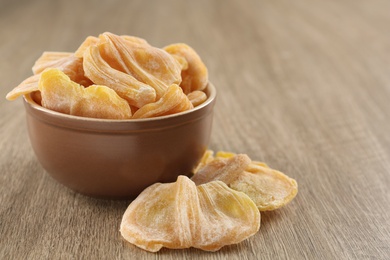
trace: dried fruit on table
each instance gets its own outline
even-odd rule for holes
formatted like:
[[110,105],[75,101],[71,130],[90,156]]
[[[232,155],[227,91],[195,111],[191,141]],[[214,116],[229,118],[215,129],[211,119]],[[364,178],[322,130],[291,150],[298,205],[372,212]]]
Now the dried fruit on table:
[[168,87],[173,84],[180,84],[181,80],[181,66],[178,61],[165,51],[161,49],[139,41],[133,41],[111,33],[104,33],[99,36],[100,42],[99,47],[103,57],[111,67],[128,74],[132,76],[141,82],[153,87],[156,91],[156,96],[158,100],[165,92]]
[[268,211],[277,209],[289,203],[296,195],[298,191],[297,182],[293,179],[280,172],[265,166],[253,164],[250,164],[250,168],[241,173],[237,179],[229,184],[230,188],[246,193],[255,203],[260,211]]
[[121,235],[131,243],[139,247],[152,252],[157,252],[163,247],[177,249],[193,247],[209,251],[215,251],[226,245],[235,244],[240,242],[255,234],[260,228],[260,213],[251,199],[243,193],[234,191],[221,181],[214,181],[203,185],[197,186],[185,176],[179,176],[176,182],[163,184],[157,183],[144,190],[129,206],[123,216],[120,228]]
[[208,163],[203,167],[199,169],[197,173],[191,179],[198,185],[206,183],[212,181],[218,180],[222,181],[228,185],[239,177],[242,172],[247,168],[251,161],[247,155],[243,154],[238,154],[231,158],[217,158]]
[[271,168],[264,163],[256,161],[251,161],[248,156],[245,164],[236,157],[244,155],[238,155],[228,152],[217,152],[215,157],[207,156],[207,163],[201,162],[202,166],[198,167],[192,179],[196,184],[200,184],[215,180],[220,180],[225,182],[231,188],[245,193],[255,202],[260,211],[273,210],[281,207],[289,203],[296,195],[298,191],[298,186],[295,180],[282,173]]
[[201,90],[205,89],[208,83],[208,72],[207,68],[199,56],[194,49],[187,45],[183,43],[178,43],[167,46],[162,49],[166,50],[169,54],[180,56],[185,58],[188,64],[188,68],[181,71],[182,81],[180,85],[183,89],[184,93],[187,94],[193,91],[197,90]]
[[206,93],[202,91],[197,90],[192,92],[187,95],[189,99],[193,105],[195,107],[203,103],[207,98],[207,97]]
[[213,160],[214,160],[214,152],[211,150],[206,150],[203,155],[201,159],[192,172],[195,174],[199,171],[198,170]]
[[127,100],[129,104],[138,108],[155,101],[156,97],[156,92],[152,87],[139,81],[132,76],[115,69],[110,66],[102,57],[97,46],[91,45],[84,51],[84,69],[85,73],[94,83],[104,85],[109,87],[117,92],[119,96]]
[[216,158],[231,158],[235,156],[237,154],[230,152],[222,151],[218,151],[215,155]]
[[136,119],[137,118],[147,118],[168,115],[185,111],[193,108],[192,104],[188,98],[183,92],[181,88],[178,85],[174,84],[167,89],[165,94],[156,102],[148,104],[142,107],[135,112],[132,118]]
[[58,69],[46,69],[41,75],[39,83],[39,89],[41,93],[42,101],[42,106],[55,111],[73,115],[97,118],[114,119],[125,119],[131,117],[131,111],[127,102],[116,94],[116,92],[109,88],[104,86],[92,85],[86,88],[70,80],[68,76]]
[[[215,156],[215,158],[230,158],[235,156],[237,154],[230,152],[222,151],[218,151]],[[246,170],[247,171],[252,172],[252,168],[255,167],[256,169],[257,165],[269,168],[269,166],[263,162],[255,161],[252,160],[250,164],[248,166]]]
[[[257,167],[258,166],[267,167],[265,168],[270,168],[267,164],[263,162],[255,161],[252,160],[251,162],[246,169],[246,171],[252,172],[256,171]],[[223,151],[219,151],[215,154],[215,158],[230,158],[235,156],[237,154],[230,152]]]

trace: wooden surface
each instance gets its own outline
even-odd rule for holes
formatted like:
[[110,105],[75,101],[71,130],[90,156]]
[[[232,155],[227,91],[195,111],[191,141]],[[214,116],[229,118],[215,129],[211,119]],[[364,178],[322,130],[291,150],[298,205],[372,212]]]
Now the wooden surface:
[[[303,0],[249,1],[73,1],[26,1],[0,0],[0,83],[0,196],[0,259],[301,259],[389,259],[390,249],[390,2],[385,0],[355,1],[326,0],[320,1]],[[262,214],[261,229],[256,235],[237,245],[228,246],[214,253],[194,249],[182,250],[163,250],[155,254],[144,251],[123,241],[118,231],[120,220],[130,201],[108,201],[89,198],[72,192],[49,177],[36,160],[27,136],[24,111],[21,100],[10,102],[5,100],[5,94],[31,74],[31,67],[43,51],[74,51],[86,36],[99,34],[105,31],[139,36],[160,47],[177,42],[184,42],[195,48],[208,67],[211,80],[219,90],[210,149],[247,153],[251,158],[262,161],[296,179],[299,185],[299,193],[293,202],[279,210]]]

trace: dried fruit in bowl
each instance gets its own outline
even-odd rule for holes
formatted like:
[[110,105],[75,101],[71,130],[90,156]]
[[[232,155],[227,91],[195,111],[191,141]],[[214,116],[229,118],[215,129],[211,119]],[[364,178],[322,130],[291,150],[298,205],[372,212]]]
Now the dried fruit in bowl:
[[102,54],[102,55],[110,66],[120,71],[131,75],[139,81],[148,85],[155,89],[158,99],[163,95],[168,87],[173,84],[178,84],[182,81],[181,76],[181,66],[177,60],[175,59],[168,53],[162,49],[154,47],[142,41],[126,38],[110,33],[104,33],[99,36],[100,41],[99,48]]
[[83,62],[81,58],[76,57],[72,54],[67,53],[49,52],[44,52],[40,58],[35,62],[33,69],[34,75],[26,79],[6,95],[7,100],[14,100],[20,96],[26,94],[33,92],[38,90],[38,84],[40,77],[41,73],[47,68],[55,68],[60,70],[64,72],[71,80],[76,82],[79,84],[86,86],[93,84],[91,80],[84,75],[83,66]]
[[202,91],[197,90],[192,92],[187,95],[189,99],[193,105],[195,107],[203,103],[207,98],[207,97],[206,93]]
[[251,199],[243,193],[232,190],[225,184],[217,180],[197,187],[187,176],[179,176],[175,183],[157,183],[144,190],[129,206],[123,216],[120,228],[121,235],[129,242],[148,251],[157,252],[163,247],[177,249],[193,247],[209,251],[215,251],[226,245],[235,244],[240,242],[255,234],[260,229],[260,213]]
[[177,113],[185,111],[194,107],[188,98],[183,92],[181,88],[178,85],[174,84],[168,88],[163,96],[156,102],[148,104],[142,107],[135,112],[132,118],[134,119],[143,118],[147,118],[168,115]]
[[200,166],[196,168],[195,174],[191,179],[198,185],[215,180],[220,180],[226,183],[232,189],[243,192],[249,196],[256,204],[260,211],[275,210],[289,203],[296,195],[298,191],[298,186],[295,180],[280,172],[269,167],[265,164],[257,161],[252,161],[245,155],[226,152],[218,152],[214,158],[211,151],[207,151],[206,154],[200,163]]
[[[115,91],[117,95],[126,101],[130,108],[130,114],[135,114],[134,118],[154,117],[176,113],[188,110],[204,102],[207,98],[206,92],[201,91],[207,84],[197,85],[207,79],[207,70],[194,50],[186,45],[174,45],[172,51],[176,53],[170,53],[163,49],[152,46],[144,39],[132,36],[123,35],[119,36],[109,32],[105,32],[97,37],[93,36],[88,36],[74,53],[68,52],[44,52],[32,67],[34,75],[25,80],[7,94],[6,99],[11,100],[30,93],[35,97],[34,101],[41,105],[41,94],[38,86],[42,73],[47,69],[56,69],[60,70],[69,77],[71,81],[85,87],[94,86],[85,93],[90,93],[94,89],[100,89],[94,94],[97,98],[105,96],[97,93],[109,93],[106,91],[100,92],[101,87],[97,88],[96,85],[107,87]],[[96,109],[100,113],[96,114],[83,112],[84,116],[94,117],[111,116],[112,111],[107,111],[107,115],[103,115],[103,108]],[[180,86],[184,90],[189,83],[192,87],[190,92],[178,92],[175,86]],[[129,118],[127,112],[120,118]],[[181,75],[185,75],[186,79],[183,84]],[[58,97],[65,93],[59,92]],[[57,109],[64,104],[57,105]],[[101,103],[107,102],[101,99]],[[64,79],[59,77],[59,81]],[[110,96],[105,95],[106,99]]]
[[116,92],[106,86],[92,85],[86,88],[72,81],[68,76],[58,69],[48,69],[41,73],[39,84],[39,89],[41,93],[41,99],[42,106],[55,111],[72,115],[109,119],[125,119],[131,117],[131,111],[127,102],[116,94]]
[[95,84],[99,84],[107,86],[114,90],[121,97],[127,100],[129,104],[138,108],[155,101],[156,97],[156,92],[152,87],[135,79],[132,75],[127,74],[117,70],[110,66],[102,57],[97,46],[93,45],[87,48],[84,53],[84,69],[85,73]]
[[195,50],[186,44],[182,43],[177,43],[164,47],[164,50],[173,55],[177,56],[182,57],[187,61],[188,67],[187,69],[183,69],[181,73],[182,81],[180,85],[182,87],[185,94],[188,94],[193,91],[198,90],[202,90],[206,88],[208,81],[208,72],[207,68],[199,56],[195,51]]

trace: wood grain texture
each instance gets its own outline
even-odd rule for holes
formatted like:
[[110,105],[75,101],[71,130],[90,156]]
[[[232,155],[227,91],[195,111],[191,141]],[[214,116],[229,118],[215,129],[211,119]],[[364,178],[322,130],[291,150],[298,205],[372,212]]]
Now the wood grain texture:
[[[390,1],[337,0],[215,1],[144,1],[138,0],[88,1],[26,1],[0,0],[0,97],[0,205],[0,259],[268,259],[389,259],[390,253]],[[99,34],[105,31],[143,37],[153,45],[162,47],[171,43],[184,42],[195,48],[208,67],[211,80],[219,90],[210,149],[246,153],[253,159],[262,161],[296,179],[299,185],[299,193],[293,202],[284,208],[271,212],[263,213],[260,231],[253,237],[237,245],[228,246],[214,253],[194,249],[182,250],[163,250],[153,255],[123,241],[118,231],[121,217],[130,201],[109,201],[92,199],[72,192],[51,179],[37,162],[28,140],[24,111],[21,100],[10,102],[5,100],[5,94],[31,74],[31,67],[43,51],[74,51],[86,36]]]

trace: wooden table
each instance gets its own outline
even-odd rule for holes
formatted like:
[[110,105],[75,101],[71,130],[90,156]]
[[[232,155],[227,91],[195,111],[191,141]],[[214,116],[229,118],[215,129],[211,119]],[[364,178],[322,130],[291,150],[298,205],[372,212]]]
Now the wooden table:
[[[381,0],[361,1],[346,0],[312,1],[308,0],[244,1],[127,1],[123,0],[107,1],[24,1],[0,0],[0,73],[1,77],[0,104],[0,259],[307,259],[390,259],[390,2]],[[31,67],[43,51],[74,51],[86,36],[106,32],[139,36],[160,47],[177,42],[184,42],[195,48],[208,67],[211,80],[219,91],[210,146],[214,150],[224,150],[248,154],[253,159],[260,160],[296,179],[299,185],[299,194],[289,205],[276,211],[262,213],[261,228],[256,235],[237,245],[228,246],[214,253],[194,249],[180,250],[162,250],[158,253],[149,253],[123,241],[118,231],[120,220],[130,201],[97,200],[72,192],[49,177],[37,161],[28,140],[25,121],[25,114],[21,100],[10,102],[5,100],[5,94],[31,74]]]

